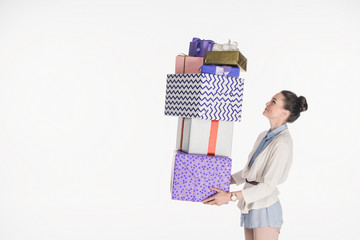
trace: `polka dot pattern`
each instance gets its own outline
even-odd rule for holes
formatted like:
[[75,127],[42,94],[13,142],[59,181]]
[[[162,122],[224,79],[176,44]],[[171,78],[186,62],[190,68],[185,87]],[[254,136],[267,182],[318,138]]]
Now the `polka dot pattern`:
[[231,168],[232,160],[227,157],[203,155],[189,154],[179,151],[178,151],[175,157],[174,172],[172,199],[188,201],[199,202],[215,194],[216,192],[208,188],[213,187],[221,189],[228,192],[230,188]]

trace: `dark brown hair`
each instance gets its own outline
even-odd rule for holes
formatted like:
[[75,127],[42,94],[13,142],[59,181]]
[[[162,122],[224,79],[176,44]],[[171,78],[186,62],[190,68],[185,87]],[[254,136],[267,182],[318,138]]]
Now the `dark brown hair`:
[[298,119],[300,115],[300,112],[306,111],[308,109],[308,105],[305,97],[301,96],[298,97],[295,93],[292,92],[287,90],[280,91],[283,95],[285,99],[284,102],[284,109],[288,110],[290,113],[289,118],[288,116],[287,122],[291,123]]

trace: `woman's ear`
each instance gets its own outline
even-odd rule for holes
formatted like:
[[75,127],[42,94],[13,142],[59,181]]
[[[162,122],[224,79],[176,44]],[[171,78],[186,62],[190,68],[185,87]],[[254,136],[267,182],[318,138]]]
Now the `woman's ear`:
[[290,111],[288,110],[284,110],[284,112],[282,114],[286,120],[290,115]]

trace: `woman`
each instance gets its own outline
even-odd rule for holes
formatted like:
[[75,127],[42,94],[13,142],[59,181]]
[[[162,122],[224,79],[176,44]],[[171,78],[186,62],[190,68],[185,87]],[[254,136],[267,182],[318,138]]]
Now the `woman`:
[[282,217],[282,209],[278,197],[279,193],[276,186],[282,183],[286,180],[292,161],[292,140],[287,127],[287,122],[292,123],[300,116],[300,112],[307,110],[307,103],[305,97],[302,96],[298,97],[292,92],[284,90],[274,96],[266,105],[263,115],[269,119],[270,125],[270,130],[262,132],[257,139],[244,169],[232,175],[231,180],[231,184],[239,185],[245,183],[242,191],[228,192],[215,188],[210,188],[218,193],[204,200],[203,203],[213,205],[221,205],[230,201],[234,201],[239,200],[238,206],[241,210],[241,226],[244,226],[245,238],[247,240],[277,239],[280,232],[280,228],[283,222]]

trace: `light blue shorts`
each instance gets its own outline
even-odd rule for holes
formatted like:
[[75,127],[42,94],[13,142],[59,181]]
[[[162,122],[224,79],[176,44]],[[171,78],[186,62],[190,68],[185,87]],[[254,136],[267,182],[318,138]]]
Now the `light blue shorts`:
[[241,226],[247,228],[271,227],[276,227],[276,228],[280,227],[283,223],[282,214],[282,208],[279,200],[277,202],[270,206],[265,208],[257,209],[250,210],[248,214],[241,214]]

